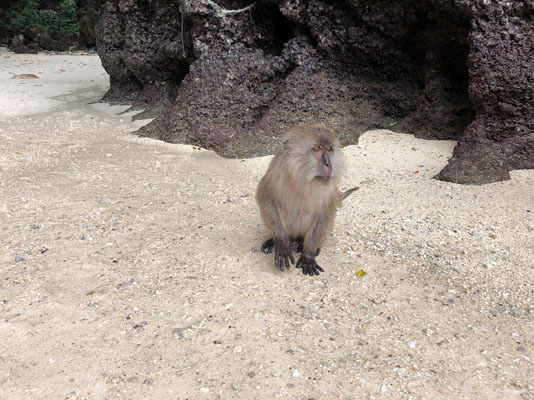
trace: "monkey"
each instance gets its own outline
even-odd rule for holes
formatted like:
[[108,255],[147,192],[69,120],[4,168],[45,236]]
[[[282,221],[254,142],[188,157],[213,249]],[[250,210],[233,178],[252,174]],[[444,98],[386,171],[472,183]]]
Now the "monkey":
[[283,148],[277,152],[259,183],[256,192],[256,198],[264,224],[272,233],[272,237],[261,245],[261,251],[266,254],[274,252],[275,264],[282,272],[295,263],[293,250],[302,253],[295,266],[300,269],[304,275],[318,275],[324,271],[315,259],[326,236],[332,228],[337,210],[343,199],[360,188],[356,187],[340,193],[337,186],[343,171],[344,164],[339,142],[329,129],[321,125],[299,125],[289,130],[283,142]]

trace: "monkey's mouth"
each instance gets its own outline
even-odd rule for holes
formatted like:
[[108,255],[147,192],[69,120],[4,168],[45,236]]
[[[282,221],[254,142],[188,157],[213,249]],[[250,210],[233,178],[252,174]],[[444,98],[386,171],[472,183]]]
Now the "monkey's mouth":
[[323,182],[327,182],[333,177],[329,176],[321,175],[317,175],[316,177],[315,175],[315,180],[317,180]]

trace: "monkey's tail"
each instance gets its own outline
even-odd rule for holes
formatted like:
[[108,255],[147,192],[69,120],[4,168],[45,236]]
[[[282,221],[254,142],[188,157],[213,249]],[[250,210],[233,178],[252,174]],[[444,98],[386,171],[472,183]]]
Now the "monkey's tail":
[[342,193],[341,194],[341,199],[342,201],[352,193],[358,190],[359,190],[360,187],[356,187],[349,189]]

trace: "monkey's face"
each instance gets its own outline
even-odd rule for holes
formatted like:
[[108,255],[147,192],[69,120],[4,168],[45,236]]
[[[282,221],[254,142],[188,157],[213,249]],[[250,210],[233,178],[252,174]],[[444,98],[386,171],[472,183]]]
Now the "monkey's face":
[[332,153],[334,150],[332,146],[326,142],[322,144],[315,145],[311,148],[311,152],[316,166],[315,179],[326,181],[330,180],[333,176]]
[[310,183],[315,182],[327,184],[333,183],[342,174],[343,168],[343,158],[340,150],[339,143],[332,132],[328,129],[319,125],[300,125],[290,130],[284,142],[283,158],[287,172],[295,182],[304,183]]

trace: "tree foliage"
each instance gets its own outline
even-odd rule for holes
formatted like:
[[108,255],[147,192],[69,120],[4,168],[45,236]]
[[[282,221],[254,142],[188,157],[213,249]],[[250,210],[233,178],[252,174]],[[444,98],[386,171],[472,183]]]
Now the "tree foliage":
[[40,28],[48,31],[58,37],[67,38],[72,40],[76,38],[78,34],[77,15],[77,0],[61,0],[58,5],[57,10],[45,9],[39,9],[39,0],[24,0],[20,2],[15,2],[6,10],[0,10],[0,29],[11,35],[22,34],[29,28]]

